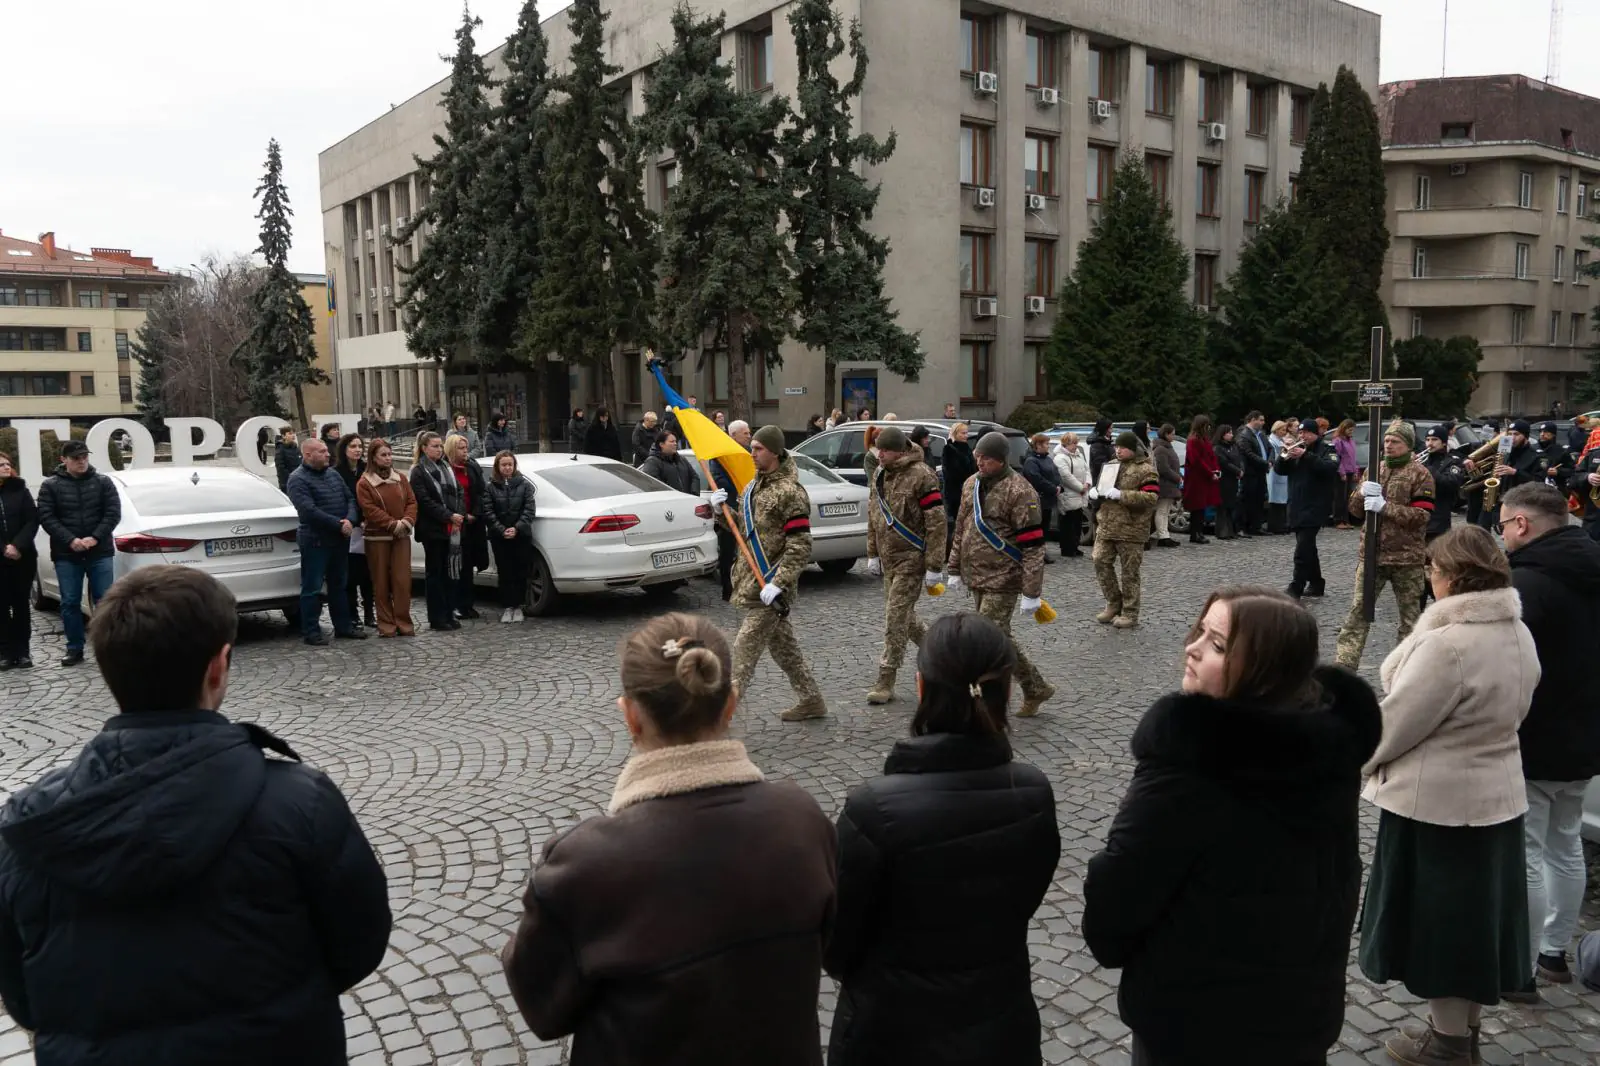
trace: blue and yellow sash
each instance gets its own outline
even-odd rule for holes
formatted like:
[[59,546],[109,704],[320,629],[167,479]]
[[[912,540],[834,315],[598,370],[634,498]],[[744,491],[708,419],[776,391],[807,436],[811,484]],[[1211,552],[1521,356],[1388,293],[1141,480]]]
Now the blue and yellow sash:
[[973,514],[975,527],[984,540],[996,551],[1004,554],[1014,562],[1020,564],[1024,561],[1021,549],[1005,540],[986,523],[983,516],[982,493],[981,478],[973,487]]
[[911,530],[893,514],[886,500],[884,490],[884,472],[880,467],[876,480],[877,491],[876,496],[880,511],[888,527],[896,533],[918,552],[924,552],[926,548],[924,539]]
[[753,498],[756,480],[752,479],[746,486],[741,498],[741,511],[745,537],[761,573],[764,582],[770,583],[777,570],[777,566],[769,562],[762,547],[756,525]]

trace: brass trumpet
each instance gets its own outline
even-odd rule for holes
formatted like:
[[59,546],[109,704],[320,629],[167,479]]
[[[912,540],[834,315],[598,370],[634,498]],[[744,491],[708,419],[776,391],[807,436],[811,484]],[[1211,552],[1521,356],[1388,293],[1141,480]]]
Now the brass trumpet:
[[[1461,491],[1467,492],[1488,491],[1491,481],[1497,494],[1500,482],[1493,474],[1493,464],[1487,470],[1480,472],[1474,471],[1464,484]],[[1497,453],[1502,435],[1498,433],[1466,457],[1468,461],[1477,464]],[[1492,505],[1486,495],[1484,503],[1484,508],[1489,509]]]

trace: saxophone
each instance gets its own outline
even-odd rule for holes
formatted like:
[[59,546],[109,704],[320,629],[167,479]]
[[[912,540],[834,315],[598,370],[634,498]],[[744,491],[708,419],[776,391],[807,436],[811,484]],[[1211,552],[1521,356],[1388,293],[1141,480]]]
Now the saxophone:
[[[1482,491],[1486,493],[1483,505],[1485,509],[1492,509],[1493,504],[1488,493],[1492,487],[1494,494],[1493,499],[1497,501],[1500,480],[1493,476],[1493,466],[1481,473],[1475,471],[1462,487],[1462,493]],[[1466,458],[1477,465],[1498,452],[1499,444],[1503,434],[1498,433],[1474,451]]]

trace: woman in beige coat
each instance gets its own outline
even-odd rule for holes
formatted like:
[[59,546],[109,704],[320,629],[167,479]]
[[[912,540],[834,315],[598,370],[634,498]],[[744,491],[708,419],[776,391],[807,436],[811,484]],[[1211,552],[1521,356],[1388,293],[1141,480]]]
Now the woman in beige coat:
[[1529,944],[1522,836],[1526,806],[1518,734],[1541,673],[1535,647],[1521,616],[1520,598],[1511,585],[1509,565],[1487,530],[1465,525],[1431,543],[1426,571],[1438,600],[1421,617],[1414,632],[1383,662],[1383,738],[1365,770],[1369,777],[1364,795],[1381,809],[1378,837],[1361,918],[1360,966],[1376,982],[1402,981],[1411,993],[1430,1001],[1431,1025],[1420,1033],[1396,1035],[1387,1044],[1392,1059],[1413,1066],[1471,1066],[1481,1005],[1498,1003],[1502,991],[1521,988],[1529,975]]

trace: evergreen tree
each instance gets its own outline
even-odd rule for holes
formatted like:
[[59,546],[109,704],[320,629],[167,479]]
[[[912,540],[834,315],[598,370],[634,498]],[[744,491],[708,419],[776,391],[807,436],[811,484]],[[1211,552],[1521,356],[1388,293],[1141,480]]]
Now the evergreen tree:
[[130,346],[130,354],[137,367],[137,385],[135,391],[135,402],[144,425],[153,429],[161,425],[161,420],[169,415],[165,394],[166,365],[171,357],[172,338],[176,330],[178,316],[176,302],[163,292],[152,303]]
[[569,365],[592,365],[599,376],[603,401],[614,413],[619,409],[612,354],[620,339],[643,339],[648,328],[657,246],[651,216],[643,204],[642,157],[631,128],[623,85],[606,83],[621,69],[606,62],[603,54],[605,15],[598,0],[576,0],[569,9],[571,45],[569,72],[553,82],[563,100],[551,107],[543,195],[539,203],[542,267],[521,325],[518,347],[528,353],[558,352]]
[[299,281],[286,267],[292,238],[289,197],[283,183],[281,154],[277,140],[269,140],[266,171],[254,194],[260,202],[257,217],[261,221],[260,244],[256,251],[264,257],[267,271],[253,297],[253,328],[234,354],[248,368],[250,400],[258,413],[283,416],[279,390],[289,390],[294,396],[295,414],[301,427],[309,423],[303,392],[304,386],[327,383],[327,375],[316,367],[315,333],[311,311],[301,294]]
[[831,0],[799,0],[788,15],[798,55],[799,79],[794,119],[782,135],[782,151],[792,195],[787,208],[788,227],[798,268],[796,276],[800,322],[797,337],[825,355],[825,407],[837,404],[836,365],[845,362],[878,362],[911,382],[916,380],[925,360],[917,338],[902,328],[883,290],[882,270],[888,254],[888,242],[866,230],[881,190],[864,177],[864,167],[882,165],[895,150],[895,134],[882,141],[871,135],[853,133],[853,103],[861,94],[868,63],[857,20],[849,27],[850,80],[841,84],[833,69],[847,50],[840,18]]
[[1090,404],[1110,417],[1147,416],[1177,420],[1211,408],[1216,395],[1214,375],[1205,351],[1205,316],[1193,307],[1188,295],[1191,268],[1189,254],[1174,233],[1170,208],[1152,191],[1141,155],[1130,153],[1118,168],[1103,213],[1080,248],[1076,267],[1062,287],[1055,328],[1046,353],[1053,393]]
[[1407,377],[1422,378],[1422,389],[1398,394],[1404,410],[1426,414],[1454,415],[1465,412],[1477,383],[1477,373],[1482,354],[1478,340],[1469,336],[1459,336],[1444,340],[1432,337],[1420,336],[1396,342],[1393,347],[1393,357],[1399,371]]
[[740,92],[731,82],[731,69],[720,62],[724,17],[696,20],[688,7],[680,4],[672,15],[673,45],[657,59],[645,97],[647,110],[638,123],[640,143],[647,153],[670,152],[676,159],[679,180],[663,214],[663,277],[657,297],[657,328],[663,356],[670,361],[703,349],[707,331],[714,332],[713,346],[727,345],[730,410],[734,418],[750,418],[745,363],[760,352],[773,367],[779,359],[778,346],[790,332],[795,302],[793,255],[781,226],[789,198],[778,155],[779,131],[790,111],[786,97]]

